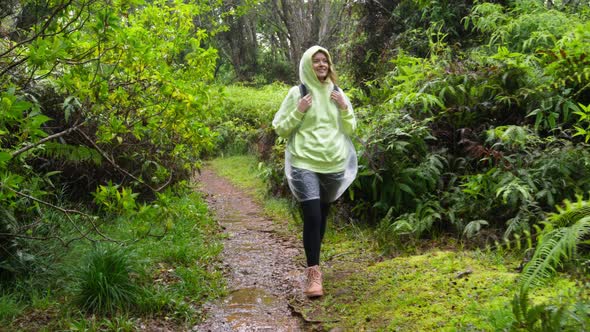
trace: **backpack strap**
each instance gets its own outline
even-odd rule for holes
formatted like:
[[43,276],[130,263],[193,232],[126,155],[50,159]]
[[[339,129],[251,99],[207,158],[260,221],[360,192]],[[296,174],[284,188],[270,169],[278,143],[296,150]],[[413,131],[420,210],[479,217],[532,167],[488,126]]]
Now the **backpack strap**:
[[[304,84],[300,84],[299,86],[300,94],[301,98],[308,94],[306,86]],[[336,91],[340,91],[339,87],[335,84],[334,85],[333,90]]]
[[307,96],[307,89],[305,85],[304,84],[300,84],[299,86],[300,94],[301,98],[303,98],[306,94]]

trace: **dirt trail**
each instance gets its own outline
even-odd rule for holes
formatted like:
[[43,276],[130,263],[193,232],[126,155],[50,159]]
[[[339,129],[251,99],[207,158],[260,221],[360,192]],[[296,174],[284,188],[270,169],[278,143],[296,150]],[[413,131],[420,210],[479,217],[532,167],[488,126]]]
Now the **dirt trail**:
[[204,193],[209,206],[224,229],[227,237],[224,241],[222,257],[230,291],[228,296],[205,307],[210,319],[192,329],[196,331],[304,331],[303,321],[290,311],[287,298],[297,295],[301,288],[301,269],[294,265],[294,257],[299,254],[298,244],[292,239],[285,239],[276,235],[273,230],[280,226],[262,215],[260,207],[246,194],[208,168],[204,168],[198,178],[200,191]]

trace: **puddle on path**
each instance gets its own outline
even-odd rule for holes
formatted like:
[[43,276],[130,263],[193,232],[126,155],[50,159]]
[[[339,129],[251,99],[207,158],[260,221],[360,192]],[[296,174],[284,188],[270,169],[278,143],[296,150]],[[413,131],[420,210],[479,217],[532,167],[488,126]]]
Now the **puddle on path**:
[[212,170],[204,168],[198,178],[200,191],[204,193],[209,206],[228,236],[224,241],[222,257],[230,291],[228,296],[214,303],[208,304],[205,309],[209,317],[206,321],[191,330],[196,331],[269,331],[278,332],[305,331],[304,323],[298,316],[294,316],[288,306],[288,297],[297,296],[301,291],[301,271],[294,263],[294,257],[299,254],[299,244],[291,240],[279,239],[272,231],[275,226],[272,221],[263,216],[260,208],[245,194],[231,185],[228,181],[216,175]]

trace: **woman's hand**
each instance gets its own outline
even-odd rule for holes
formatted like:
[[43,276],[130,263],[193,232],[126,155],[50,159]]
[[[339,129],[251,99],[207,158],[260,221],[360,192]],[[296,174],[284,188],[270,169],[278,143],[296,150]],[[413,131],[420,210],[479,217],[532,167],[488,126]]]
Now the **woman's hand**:
[[341,92],[337,91],[332,91],[331,94],[331,99],[335,101],[337,105],[340,110],[346,110],[348,109],[348,105],[344,96]]
[[306,96],[302,97],[299,101],[297,108],[299,112],[304,113],[306,113],[309,108],[310,108],[312,103],[312,99],[311,94],[307,94]]

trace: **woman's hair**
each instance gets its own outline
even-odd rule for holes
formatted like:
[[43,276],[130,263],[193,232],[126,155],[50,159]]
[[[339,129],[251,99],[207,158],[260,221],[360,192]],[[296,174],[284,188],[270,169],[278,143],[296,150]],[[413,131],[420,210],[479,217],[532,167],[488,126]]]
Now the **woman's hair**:
[[327,53],[322,50],[318,50],[317,52],[312,55],[314,55],[318,53],[321,53],[325,55],[328,60],[329,58],[329,65],[328,76],[332,82],[332,83],[337,84],[337,80],[338,80],[337,74],[334,69],[334,65],[333,64],[331,58]]

